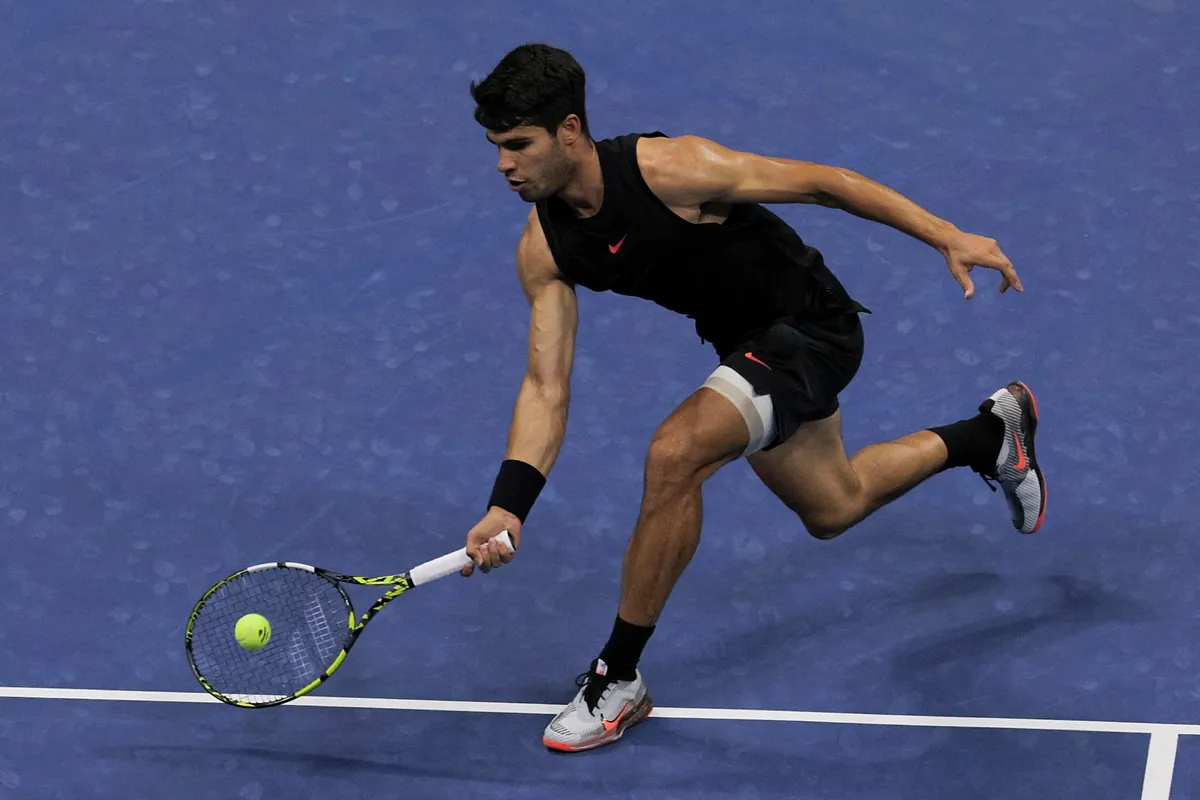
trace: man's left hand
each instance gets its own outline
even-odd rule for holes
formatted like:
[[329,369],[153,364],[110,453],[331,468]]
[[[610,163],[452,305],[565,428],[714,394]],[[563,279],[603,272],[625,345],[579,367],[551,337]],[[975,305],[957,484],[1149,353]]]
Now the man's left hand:
[[1013,265],[1000,249],[996,240],[960,231],[952,234],[944,246],[943,252],[951,273],[964,289],[964,299],[971,299],[975,292],[975,287],[969,273],[977,266],[998,270],[1003,276],[999,289],[1001,295],[1011,287],[1022,293],[1023,287]]

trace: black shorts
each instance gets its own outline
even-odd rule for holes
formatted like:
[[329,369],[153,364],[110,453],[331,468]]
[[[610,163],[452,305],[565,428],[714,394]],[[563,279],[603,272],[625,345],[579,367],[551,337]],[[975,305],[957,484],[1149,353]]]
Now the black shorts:
[[828,418],[838,410],[840,393],[847,387],[858,371],[864,354],[863,328],[857,311],[817,320],[806,320],[789,317],[781,319],[768,328],[748,338],[721,361],[722,365],[730,368],[746,379],[758,394],[770,395],[775,417],[776,435],[762,450],[769,450],[788,440],[803,423]]

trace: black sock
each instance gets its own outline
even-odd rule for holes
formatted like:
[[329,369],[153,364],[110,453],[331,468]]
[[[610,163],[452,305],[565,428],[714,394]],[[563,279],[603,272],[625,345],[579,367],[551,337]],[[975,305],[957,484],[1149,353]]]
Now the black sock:
[[608,667],[607,677],[619,680],[632,680],[635,676],[635,671],[645,646],[654,631],[654,626],[646,627],[630,624],[617,615],[612,632],[599,657]]
[[943,469],[967,466],[978,472],[993,473],[1002,445],[1005,428],[1003,420],[990,413],[982,412],[974,417],[943,426],[928,429],[943,439],[949,456]]

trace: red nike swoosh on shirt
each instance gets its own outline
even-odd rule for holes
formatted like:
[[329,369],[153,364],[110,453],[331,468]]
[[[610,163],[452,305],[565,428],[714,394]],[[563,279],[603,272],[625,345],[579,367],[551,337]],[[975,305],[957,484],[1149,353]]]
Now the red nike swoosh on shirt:
[[621,238],[615,245],[608,245],[609,249],[612,254],[616,254],[619,250],[627,237],[627,235]]

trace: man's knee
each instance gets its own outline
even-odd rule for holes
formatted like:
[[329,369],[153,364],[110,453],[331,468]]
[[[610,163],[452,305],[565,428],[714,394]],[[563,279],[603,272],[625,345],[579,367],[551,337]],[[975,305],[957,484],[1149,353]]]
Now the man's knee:
[[672,416],[662,423],[653,435],[646,457],[647,480],[651,483],[692,483],[705,480],[725,464],[737,458],[745,446],[744,429],[739,418],[731,416],[722,427],[714,427],[711,421],[702,427],[692,415],[684,413]]
[[861,519],[860,506],[847,497],[847,499],[826,505],[818,509],[795,510],[806,530],[813,537],[820,540],[830,540],[836,538],[854,526]]
[[705,455],[693,432],[684,424],[669,419],[657,429],[651,440],[646,457],[647,475],[652,479],[670,481],[682,480],[699,471],[703,466]]
[[807,532],[816,539],[826,541],[836,538],[849,529],[853,523],[835,519],[808,518],[800,517]]

